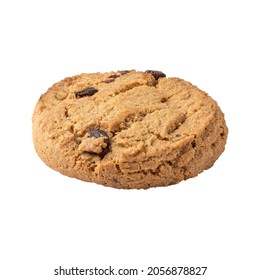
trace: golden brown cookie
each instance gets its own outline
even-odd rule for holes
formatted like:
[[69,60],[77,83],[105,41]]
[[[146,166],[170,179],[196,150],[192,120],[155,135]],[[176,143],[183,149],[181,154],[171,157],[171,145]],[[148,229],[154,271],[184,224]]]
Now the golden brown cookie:
[[40,98],[36,105],[33,117],[33,136],[35,148],[39,156],[47,165],[65,175],[83,180],[118,188],[127,188],[145,189],[157,186],[167,186],[195,176],[204,170],[210,168],[224,150],[228,131],[225,122],[223,114],[215,101],[205,93],[190,83],[178,78],[167,78],[162,72],[156,71],[137,72],[133,70],[104,73],[83,74],[67,78],[55,84],[44,94]]

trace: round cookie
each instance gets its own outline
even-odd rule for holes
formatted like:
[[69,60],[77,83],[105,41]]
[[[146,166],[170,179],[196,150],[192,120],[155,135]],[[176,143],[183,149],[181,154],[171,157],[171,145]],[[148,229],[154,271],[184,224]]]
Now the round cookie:
[[105,73],[83,74],[67,78],[53,85],[37,102],[33,116],[33,136],[35,148],[41,159],[50,167],[65,175],[83,180],[117,188],[132,189],[146,189],[151,187],[171,185],[195,176],[204,170],[210,168],[224,150],[228,131],[225,122],[223,114],[215,101],[205,93],[190,83],[178,78],[167,78],[161,71],[152,71],[140,72],[133,70]]

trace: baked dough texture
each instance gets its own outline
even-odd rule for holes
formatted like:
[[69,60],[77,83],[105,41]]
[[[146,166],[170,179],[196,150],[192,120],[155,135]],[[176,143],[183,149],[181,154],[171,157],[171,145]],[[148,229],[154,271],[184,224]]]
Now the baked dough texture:
[[212,166],[224,150],[228,131],[223,114],[216,102],[204,92],[190,83],[178,78],[166,78],[162,72],[156,71],[149,71],[143,72],[132,70],[103,73],[82,74],[67,78],[55,84],[44,94],[40,98],[36,105],[33,116],[33,138],[35,148],[40,158],[50,167],[65,175],[82,180],[117,188],[130,189],[146,189],[151,187],[172,185],[195,176]]

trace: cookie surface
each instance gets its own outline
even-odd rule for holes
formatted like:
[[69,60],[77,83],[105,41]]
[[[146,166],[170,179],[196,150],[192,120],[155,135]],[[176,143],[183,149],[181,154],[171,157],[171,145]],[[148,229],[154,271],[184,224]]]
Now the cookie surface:
[[55,84],[44,94],[40,98],[35,108],[33,116],[33,138],[36,151],[42,160],[50,167],[65,175],[83,180],[117,188],[146,188],[171,185],[195,176],[204,170],[210,168],[224,150],[228,131],[225,122],[223,114],[215,101],[205,93],[190,83],[178,78],[166,78],[162,72],[156,71],[139,72],[133,70],[105,73],[83,74],[67,78]]

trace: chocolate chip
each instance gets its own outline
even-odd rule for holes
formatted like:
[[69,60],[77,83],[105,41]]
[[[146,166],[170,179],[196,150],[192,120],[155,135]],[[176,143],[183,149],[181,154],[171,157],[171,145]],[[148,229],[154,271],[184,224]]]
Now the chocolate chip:
[[81,98],[87,96],[91,96],[95,94],[97,91],[98,93],[98,89],[97,89],[93,87],[88,87],[84,89],[84,90],[76,92],[75,94],[76,98]]
[[121,75],[125,75],[125,74],[129,73],[129,70],[120,70],[122,71],[118,71]]
[[113,74],[115,75],[111,75],[107,78],[111,78],[115,79],[121,76],[119,75]]
[[106,147],[101,150],[103,151],[99,154],[102,158],[109,150],[108,145],[109,147],[109,138],[108,134],[105,131],[97,129],[96,130],[92,130],[87,133],[89,137],[99,138],[103,138],[104,143],[107,145]]
[[159,78],[163,78],[167,76],[163,73],[164,72],[153,70],[147,70],[144,72],[152,75],[153,75],[153,76],[157,81]]
[[106,83],[106,84],[114,82],[114,79],[110,79],[110,80],[103,81],[102,83]]
[[[98,130],[92,130],[88,132],[88,134],[90,137],[101,138],[99,137],[104,137],[105,143],[109,144],[108,143],[108,139],[109,137],[108,135],[105,131],[97,129]],[[106,141],[107,139],[107,143]]]
[[112,179],[113,183],[118,183],[118,180],[117,179],[113,177]]

